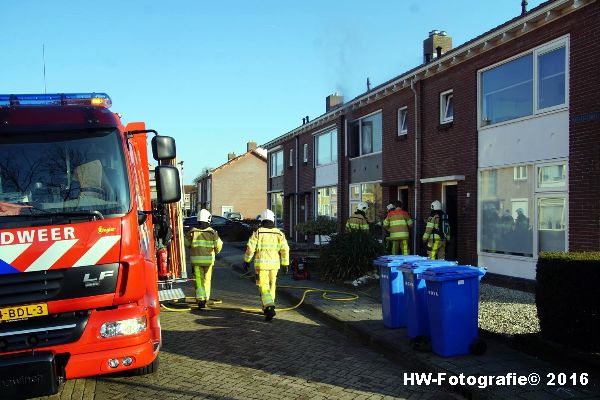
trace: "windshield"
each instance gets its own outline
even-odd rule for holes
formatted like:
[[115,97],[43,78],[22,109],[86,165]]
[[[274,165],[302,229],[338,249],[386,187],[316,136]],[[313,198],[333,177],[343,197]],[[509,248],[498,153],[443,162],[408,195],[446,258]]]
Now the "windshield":
[[118,130],[21,133],[11,133],[0,135],[0,220],[20,218],[28,216],[77,215],[99,215],[103,216],[126,213],[130,207],[129,190],[123,151]]

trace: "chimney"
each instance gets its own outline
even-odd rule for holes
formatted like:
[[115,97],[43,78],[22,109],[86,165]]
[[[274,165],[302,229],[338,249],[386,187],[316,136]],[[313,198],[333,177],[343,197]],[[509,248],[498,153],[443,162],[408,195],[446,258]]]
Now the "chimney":
[[523,15],[527,12],[527,8],[528,2],[525,0],[523,0],[521,3],[521,15]]
[[338,107],[343,104],[343,97],[336,92],[336,93],[333,94],[326,97],[326,112],[328,112]]
[[257,147],[257,142],[253,141],[249,141],[248,143],[247,141],[247,151],[255,150]]
[[428,63],[434,59],[441,57],[445,53],[452,49],[452,39],[445,31],[433,30],[429,32],[429,37],[423,41],[423,57],[424,63]]
[[236,157],[235,153],[231,152],[229,153],[228,154],[228,161],[230,161]]

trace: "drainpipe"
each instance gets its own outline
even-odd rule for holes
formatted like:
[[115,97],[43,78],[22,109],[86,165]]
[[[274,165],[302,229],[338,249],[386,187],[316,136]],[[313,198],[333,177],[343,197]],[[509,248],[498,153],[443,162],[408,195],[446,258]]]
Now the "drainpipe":
[[413,77],[410,87],[413,92],[414,96],[414,113],[415,135],[415,159],[414,196],[414,220],[413,247],[413,251],[416,255],[417,245],[417,233],[418,231],[417,226],[419,220],[418,217],[418,194],[417,185],[419,181],[419,152],[419,144],[418,105],[418,97],[417,92],[414,87],[415,82],[415,78]]
[[[298,202],[299,180],[299,136],[296,136],[295,157],[296,158],[295,163],[296,180],[295,181],[295,195],[294,199],[295,209],[295,221],[297,226],[298,220]],[[298,242],[298,233],[296,229],[294,229],[294,233],[295,241]]]

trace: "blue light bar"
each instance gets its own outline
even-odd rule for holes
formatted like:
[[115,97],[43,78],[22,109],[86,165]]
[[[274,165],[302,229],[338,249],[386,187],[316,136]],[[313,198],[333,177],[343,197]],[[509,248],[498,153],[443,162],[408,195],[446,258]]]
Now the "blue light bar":
[[0,94],[0,107],[21,106],[52,105],[82,105],[101,106],[106,108],[110,108],[112,104],[110,97],[104,93],[61,93],[57,94]]

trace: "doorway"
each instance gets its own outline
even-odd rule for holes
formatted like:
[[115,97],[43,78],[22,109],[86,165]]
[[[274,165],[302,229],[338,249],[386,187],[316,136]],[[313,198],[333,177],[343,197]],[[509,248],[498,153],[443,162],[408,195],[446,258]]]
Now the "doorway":
[[459,236],[460,232],[459,231],[457,213],[458,213],[457,184],[455,183],[451,183],[443,185],[443,198],[444,210],[448,216],[448,221],[450,225],[450,234],[451,240],[446,245],[446,260],[457,260]]
[[403,204],[402,208],[403,210],[408,212],[409,209],[408,204],[408,187],[399,187],[398,190],[398,200],[400,200]]

